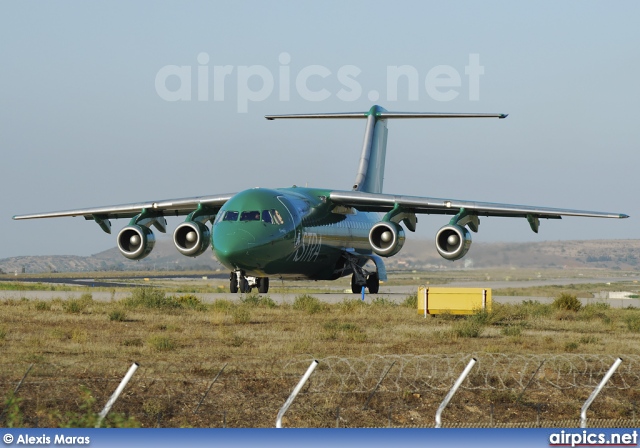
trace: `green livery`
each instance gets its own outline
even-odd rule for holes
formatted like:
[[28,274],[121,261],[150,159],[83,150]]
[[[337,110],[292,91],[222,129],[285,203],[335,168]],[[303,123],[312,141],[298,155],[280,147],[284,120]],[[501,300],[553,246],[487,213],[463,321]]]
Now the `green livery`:
[[386,271],[382,257],[391,257],[401,250],[405,241],[405,229],[415,232],[418,214],[450,215],[450,221],[436,233],[435,244],[440,255],[447,260],[459,260],[469,251],[472,233],[479,232],[480,217],[489,216],[525,218],[533,231],[537,233],[542,219],[561,219],[563,215],[606,218],[627,218],[626,214],[492,203],[444,198],[383,194],[383,186],[387,141],[387,123],[389,119],[432,118],[506,118],[506,114],[390,112],[379,106],[373,106],[368,112],[270,115],[266,119],[366,119],[365,135],[356,178],[351,190],[337,190],[295,187],[270,189],[256,188],[235,193],[117,205],[111,206],[14,216],[15,220],[72,216],[82,216],[97,223],[104,232],[111,233],[111,219],[129,218],[131,222],[118,233],[117,244],[123,256],[135,260],[145,258],[152,250],[156,241],[151,226],[162,233],[166,232],[166,216],[186,216],[186,220],[175,228],[173,239],[177,250],[185,256],[194,257],[203,254],[210,246],[219,261],[230,270],[230,292],[249,292],[255,287],[262,293],[268,292],[270,278],[333,280],[350,275],[352,291],[357,294],[365,287],[372,293],[378,293],[380,281],[386,281]]

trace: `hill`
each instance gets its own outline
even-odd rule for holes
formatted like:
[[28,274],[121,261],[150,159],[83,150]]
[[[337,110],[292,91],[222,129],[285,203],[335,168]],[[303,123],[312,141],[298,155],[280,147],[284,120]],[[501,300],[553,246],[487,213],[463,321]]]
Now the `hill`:
[[[436,252],[433,241],[412,240],[407,242],[399,254],[386,260],[387,268],[391,270],[406,269],[448,269],[510,267],[521,268],[558,268],[567,267],[574,268],[585,267],[629,270],[640,268],[640,240],[595,240],[573,241],[549,241],[529,243],[474,243],[466,257],[461,260],[453,262],[442,259]],[[184,257],[176,251],[170,239],[159,239],[152,253],[146,258],[140,261],[133,261],[125,258],[114,248],[86,257],[65,255],[55,256],[28,256],[0,259],[0,270],[5,273],[23,272],[30,273],[99,271],[123,271],[130,270],[145,271],[208,270],[225,269],[214,259],[211,250],[196,258]]]
[[551,241],[520,243],[473,243],[469,252],[462,260],[453,262],[442,259],[437,253],[433,242],[427,241],[407,242],[398,258],[389,263],[389,267],[403,267],[424,269],[460,267],[491,268],[495,267],[540,268],[584,267],[616,269],[636,269],[640,267],[640,240],[582,240],[578,241]]
[[0,259],[0,270],[5,273],[23,272],[30,273],[65,272],[127,271],[147,271],[214,270],[222,268],[210,251],[196,258],[191,258],[180,255],[170,239],[162,239],[158,238],[151,254],[142,260],[137,261],[128,259],[122,256],[116,247],[104,251],[90,256],[61,255],[57,256],[25,256]]

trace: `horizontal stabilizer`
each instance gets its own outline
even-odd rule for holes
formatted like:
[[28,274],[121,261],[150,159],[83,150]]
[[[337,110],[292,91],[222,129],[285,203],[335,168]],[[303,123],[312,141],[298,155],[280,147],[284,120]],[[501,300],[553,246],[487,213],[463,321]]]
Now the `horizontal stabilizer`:
[[[506,118],[509,114],[493,113],[449,113],[427,112],[393,112],[386,111],[375,113],[376,118],[381,119],[404,118],[497,118],[501,119]],[[347,119],[368,118],[371,112],[353,112],[349,113],[325,113],[303,114],[269,115],[264,116],[267,120],[282,119],[309,118],[314,119]]]
[[366,112],[330,113],[297,114],[275,115],[265,115],[266,120],[283,119],[356,119],[363,118],[367,120],[362,151],[357,175],[352,190],[372,193],[381,193],[383,184],[386,153],[387,133],[386,119],[408,118],[506,118],[508,114],[494,113],[449,113],[427,112],[391,112],[375,104]]

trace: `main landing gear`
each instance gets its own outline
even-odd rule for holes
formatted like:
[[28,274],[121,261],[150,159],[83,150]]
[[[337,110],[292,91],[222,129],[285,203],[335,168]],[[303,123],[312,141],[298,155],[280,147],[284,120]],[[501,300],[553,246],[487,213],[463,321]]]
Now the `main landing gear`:
[[357,273],[352,274],[351,285],[352,293],[356,294],[360,294],[364,285],[368,289],[369,293],[375,294],[379,292],[379,279],[378,274],[374,272],[365,277],[364,273]]
[[244,293],[250,293],[253,287],[257,287],[259,293],[267,293],[269,288],[269,277],[256,277],[246,276],[243,271],[230,272],[230,287],[229,289],[231,293],[235,293],[239,292]]

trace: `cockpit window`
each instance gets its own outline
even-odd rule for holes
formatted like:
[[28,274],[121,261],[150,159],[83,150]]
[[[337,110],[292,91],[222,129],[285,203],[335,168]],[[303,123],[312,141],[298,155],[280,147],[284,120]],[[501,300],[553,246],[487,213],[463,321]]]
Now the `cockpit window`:
[[274,209],[269,209],[271,210],[264,210],[262,213],[262,221],[266,223],[270,223],[274,224],[279,225],[283,224],[284,222],[281,216],[278,211]]
[[223,218],[223,221],[237,221],[238,217],[238,212],[236,211],[226,211]]
[[279,210],[272,209],[271,211],[273,219],[274,224],[280,225],[285,223],[283,219],[278,211]]
[[284,220],[278,210],[274,209],[268,209],[270,210],[256,211],[244,211],[240,212],[236,211],[227,211],[219,214],[216,218],[215,223],[222,221],[232,221],[234,222],[239,220],[244,222],[251,221],[261,221],[268,224],[280,225],[284,224]]
[[258,211],[243,211],[240,216],[240,221],[259,221],[260,219],[260,212]]

